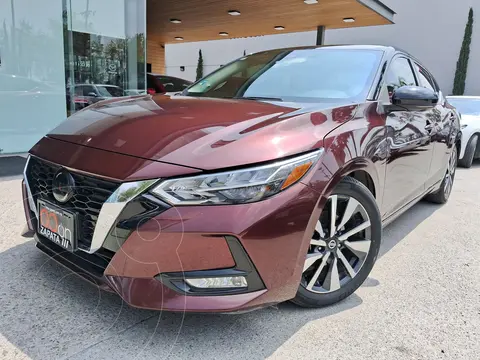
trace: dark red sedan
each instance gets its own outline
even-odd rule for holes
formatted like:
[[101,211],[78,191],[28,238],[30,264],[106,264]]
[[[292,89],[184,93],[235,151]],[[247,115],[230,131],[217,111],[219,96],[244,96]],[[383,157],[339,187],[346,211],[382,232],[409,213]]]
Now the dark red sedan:
[[459,120],[428,70],[408,54],[391,47],[367,46],[339,46],[335,47],[280,49],[246,56],[223,67],[187,88],[180,96],[148,95],[100,102],[80,111],[38,142],[31,150],[23,183],[26,217],[38,248],[89,281],[120,296],[134,307],[174,311],[227,312],[251,309],[288,300],[305,307],[327,306],[348,297],[364,282],[375,264],[382,238],[382,227],[424,197],[436,203],[447,202],[454,180],[460,138]]

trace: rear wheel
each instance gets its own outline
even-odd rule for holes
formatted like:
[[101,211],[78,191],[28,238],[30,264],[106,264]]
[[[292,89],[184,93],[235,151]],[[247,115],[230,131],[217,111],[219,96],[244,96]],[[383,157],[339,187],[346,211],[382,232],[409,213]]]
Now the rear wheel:
[[457,164],[457,147],[454,145],[450,156],[446,172],[443,180],[439,190],[436,192],[427,196],[426,199],[431,202],[441,204],[445,204],[448,200],[452,190],[455,177],[456,170]]
[[478,135],[473,135],[468,142],[464,155],[464,157],[459,161],[459,165],[462,167],[466,168],[470,168],[472,165],[476,150],[478,141]]
[[380,215],[374,197],[363,184],[352,178],[344,178],[335,189],[322,212],[312,236],[304,265],[301,281],[296,297],[292,301],[300,306],[309,307],[319,307],[333,304],[349,296],[365,281],[373,267],[377,257],[380,245],[382,232]]

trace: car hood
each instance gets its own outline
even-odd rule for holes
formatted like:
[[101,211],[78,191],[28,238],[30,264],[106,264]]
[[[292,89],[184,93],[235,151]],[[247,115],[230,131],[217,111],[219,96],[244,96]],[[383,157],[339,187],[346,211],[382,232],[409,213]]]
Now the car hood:
[[353,116],[358,105],[306,104],[279,102],[264,102],[248,100],[199,98],[179,96],[170,97],[145,95],[104,101],[76,113],[47,135],[49,137],[85,146],[157,161],[186,166],[204,170],[233,167],[272,160],[308,151],[321,147],[325,135]]

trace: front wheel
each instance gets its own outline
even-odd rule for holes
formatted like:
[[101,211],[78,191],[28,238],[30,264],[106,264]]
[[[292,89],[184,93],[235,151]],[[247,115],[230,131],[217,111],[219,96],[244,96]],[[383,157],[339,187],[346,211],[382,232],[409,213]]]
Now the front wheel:
[[381,219],[375,199],[369,190],[360,182],[352,178],[347,177],[340,182],[329,198],[322,212],[312,236],[304,265],[301,281],[296,297],[292,301],[298,305],[305,307],[320,307],[330,305],[342,300],[349,296],[365,281],[372,269],[376,260],[380,246],[382,230]]

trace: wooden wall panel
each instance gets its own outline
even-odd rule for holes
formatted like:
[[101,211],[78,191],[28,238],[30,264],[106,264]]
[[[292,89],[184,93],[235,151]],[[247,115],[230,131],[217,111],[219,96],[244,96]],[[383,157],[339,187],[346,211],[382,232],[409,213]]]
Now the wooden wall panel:
[[152,64],[152,73],[165,74],[165,49],[162,45],[160,41],[154,38],[152,39],[149,38],[150,35],[147,32],[147,63]]

